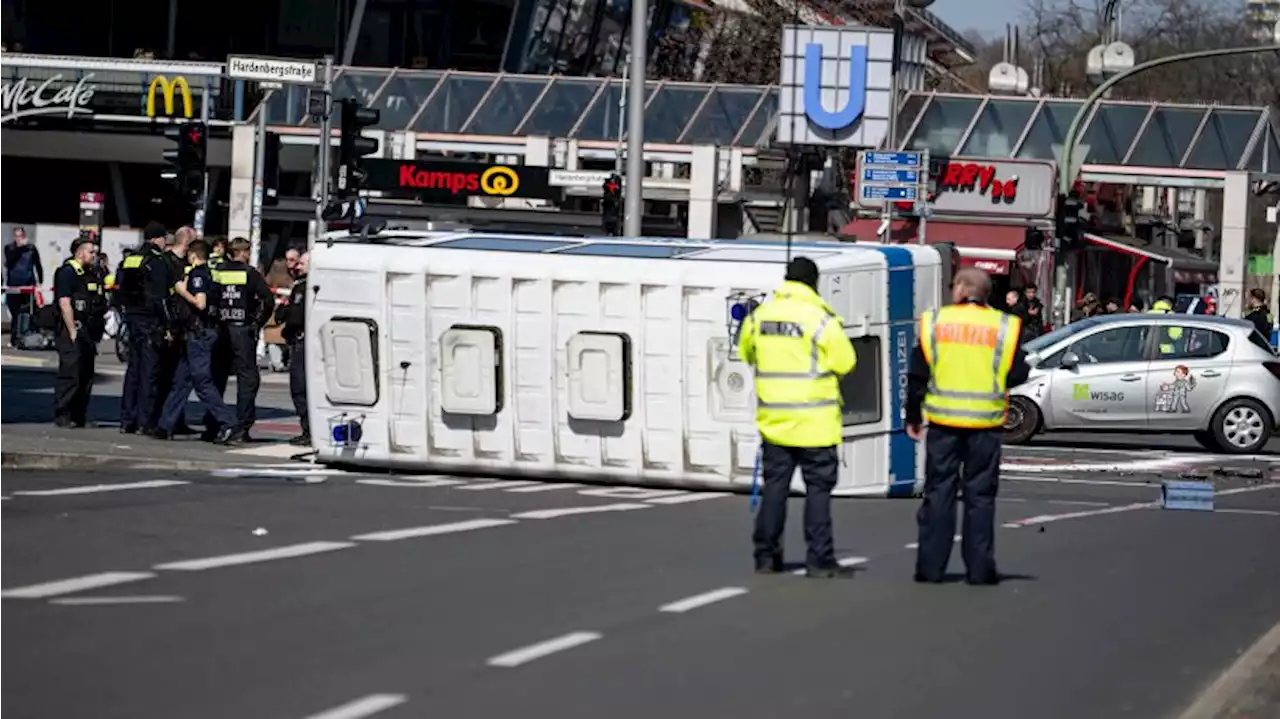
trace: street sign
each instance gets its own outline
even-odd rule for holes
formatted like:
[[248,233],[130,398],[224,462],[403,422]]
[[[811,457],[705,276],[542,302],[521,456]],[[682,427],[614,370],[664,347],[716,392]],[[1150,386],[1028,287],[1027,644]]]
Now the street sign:
[[555,187],[589,187],[598,188],[614,173],[608,171],[583,171],[561,170],[549,170],[548,185]]
[[884,165],[908,168],[921,168],[924,156],[922,152],[882,152],[866,151],[862,153],[862,161],[864,165]]
[[266,82],[302,84],[312,84],[317,82],[318,72],[317,62],[311,61],[302,61],[273,58],[230,56],[227,61],[227,73],[230,78]]
[[885,169],[864,167],[862,178],[863,182],[882,183],[916,184],[920,183],[920,172],[916,170]]
[[904,201],[916,201],[920,195],[917,187],[882,185],[861,185],[861,196],[863,200]]

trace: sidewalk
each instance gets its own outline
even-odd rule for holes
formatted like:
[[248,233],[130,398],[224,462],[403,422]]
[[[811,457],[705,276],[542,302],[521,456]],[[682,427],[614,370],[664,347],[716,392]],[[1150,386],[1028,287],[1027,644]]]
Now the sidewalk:
[[[100,359],[89,415],[91,421],[100,426],[80,429],[59,429],[52,424],[52,389],[57,360],[53,352],[25,352],[6,348],[0,354],[3,422],[0,426],[0,467],[8,469],[70,469],[109,465],[133,468],[184,470],[271,464],[288,464],[308,450],[289,445],[287,440],[301,432],[288,392],[288,374],[263,372],[257,403],[257,421],[250,433],[256,441],[231,448],[200,441],[198,435],[165,441],[143,436],[119,434],[117,421],[124,368],[110,353]],[[197,428],[203,408],[191,401],[187,406],[188,423]],[[230,380],[227,397],[234,402],[235,380]]]

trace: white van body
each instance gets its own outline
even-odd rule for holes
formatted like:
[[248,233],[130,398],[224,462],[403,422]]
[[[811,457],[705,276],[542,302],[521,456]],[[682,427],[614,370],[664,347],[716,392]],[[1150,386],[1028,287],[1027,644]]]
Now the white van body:
[[[777,243],[499,235],[470,232],[436,233],[386,232],[366,242],[336,232],[318,243],[311,258],[306,347],[311,431],[322,463],[442,472],[730,490],[751,488],[758,444],[751,370],[736,357],[734,305],[763,301],[781,282],[787,251]],[[821,270],[820,292],[841,316],[858,352],[858,368],[845,379],[846,422],[837,495],[911,496],[918,491],[925,452],[902,431],[907,367],[920,311],[939,305],[949,277],[937,251],[927,246],[872,246],[832,243],[797,243],[792,252],[812,258]]]

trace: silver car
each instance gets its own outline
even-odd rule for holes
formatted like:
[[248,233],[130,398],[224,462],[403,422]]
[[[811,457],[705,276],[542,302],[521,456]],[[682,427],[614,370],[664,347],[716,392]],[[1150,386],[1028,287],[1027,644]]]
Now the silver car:
[[1032,371],[1027,382],[1010,390],[1010,406],[1005,425],[1006,442],[1023,443],[1037,433],[1060,430],[1111,431],[1191,434],[1207,449],[1240,454],[1257,452],[1269,439],[1280,421],[1280,359],[1267,341],[1247,322],[1213,316],[1133,313],[1095,317],[1075,322],[1025,344]]

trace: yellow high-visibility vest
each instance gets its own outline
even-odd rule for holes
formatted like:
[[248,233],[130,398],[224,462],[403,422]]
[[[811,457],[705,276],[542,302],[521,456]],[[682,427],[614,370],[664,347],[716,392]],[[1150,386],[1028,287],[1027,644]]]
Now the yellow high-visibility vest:
[[932,424],[959,428],[984,429],[999,427],[1004,423],[1007,406],[1007,377],[1015,355],[1022,322],[1017,317],[980,304],[961,304],[924,312],[920,322],[921,345],[931,373],[923,408],[924,417]]
[[802,283],[788,281],[745,320],[739,338],[739,352],[743,360],[753,366],[757,403],[757,426],[764,439],[774,444],[793,447],[824,447],[840,445],[842,439],[842,416],[838,377],[853,370],[856,365],[856,353],[843,328],[841,320],[813,289]]

